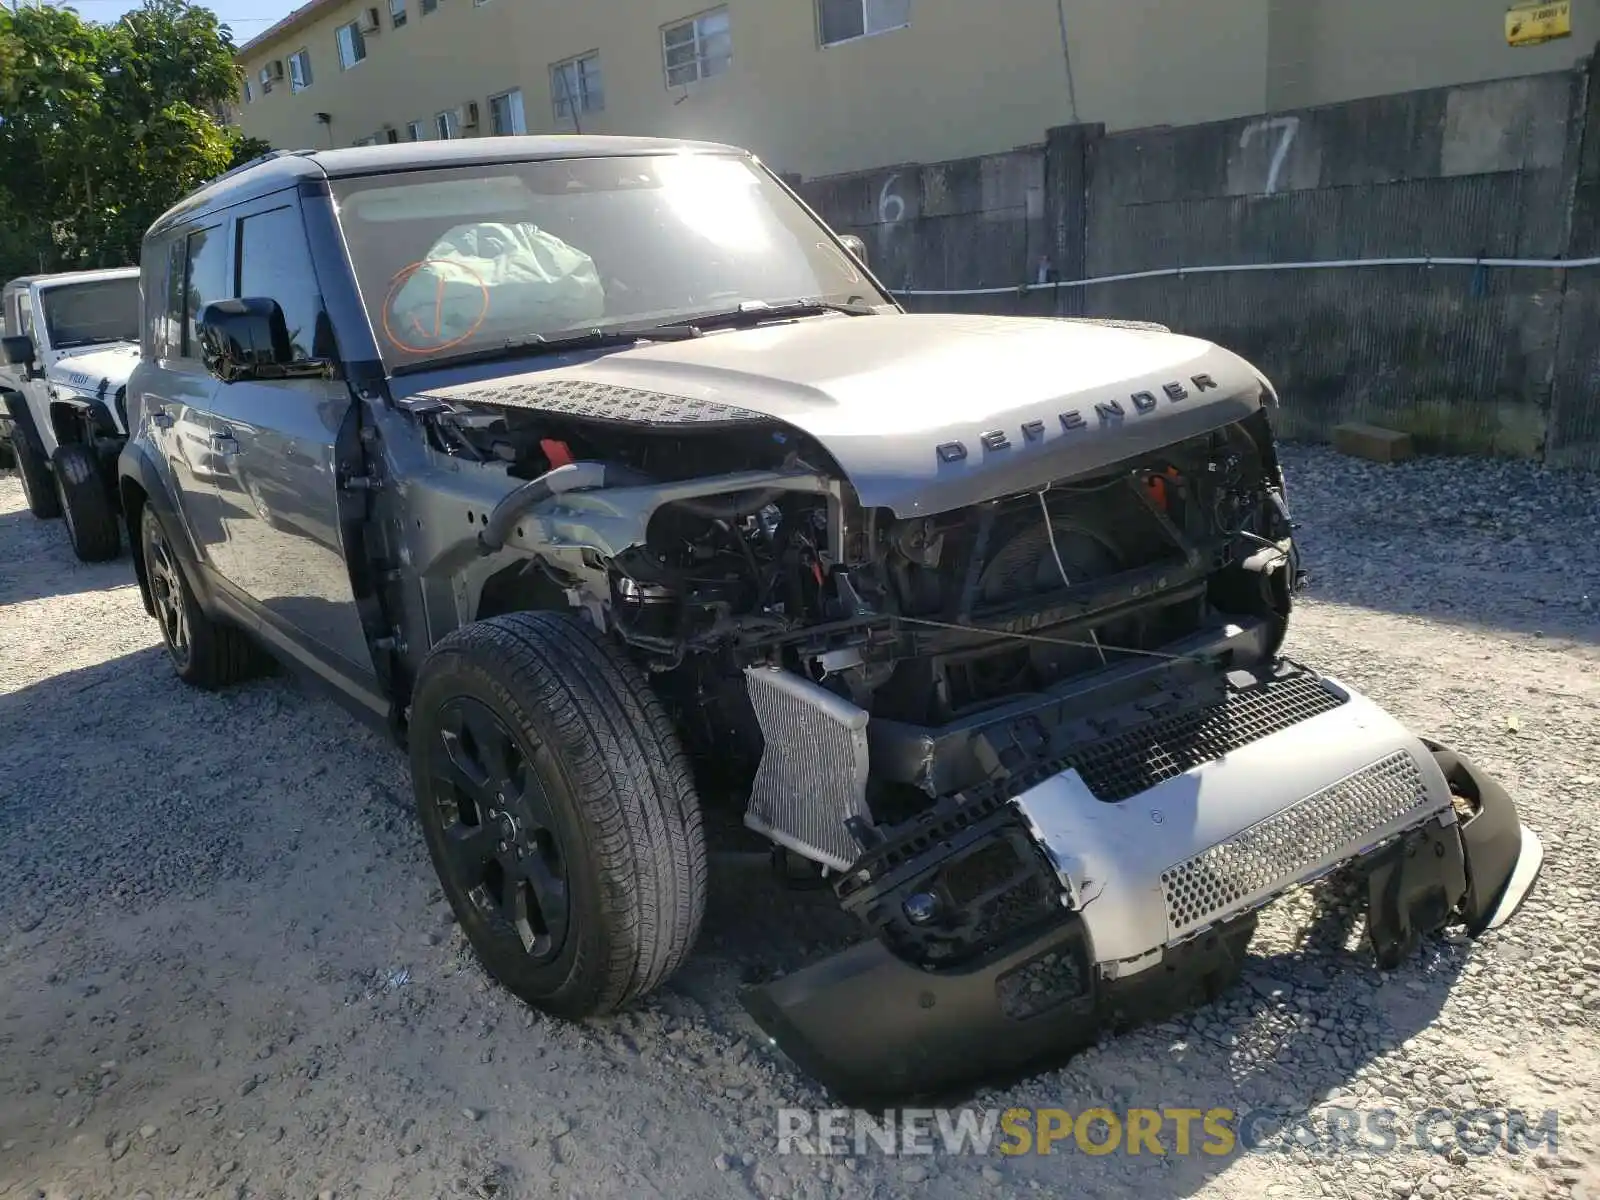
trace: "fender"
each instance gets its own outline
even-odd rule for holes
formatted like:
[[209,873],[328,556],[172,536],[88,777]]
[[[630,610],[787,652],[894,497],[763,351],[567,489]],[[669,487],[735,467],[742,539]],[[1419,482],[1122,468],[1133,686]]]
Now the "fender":
[[118,457],[118,492],[128,541],[142,600],[148,615],[156,616],[138,525],[138,507],[131,502],[131,491],[135,486],[143,492],[146,503],[154,508],[165,529],[199,603],[207,612],[214,611],[208,576],[203,568],[191,533],[171,495],[165,479],[149,449],[137,441],[129,440]]
[[43,445],[31,411],[21,393],[8,389],[3,392],[4,406],[15,430],[19,431],[21,436],[27,439],[34,450],[42,455]]

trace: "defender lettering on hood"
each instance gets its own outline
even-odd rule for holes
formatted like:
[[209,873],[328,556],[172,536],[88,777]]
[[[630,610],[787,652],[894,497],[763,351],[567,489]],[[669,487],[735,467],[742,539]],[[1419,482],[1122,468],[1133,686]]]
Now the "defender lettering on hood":
[[[1096,402],[1092,413],[1101,426],[1121,423],[1129,414],[1118,399]],[[1082,409],[1071,409],[1054,415],[1062,431],[1067,434],[1089,428]],[[1006,430],[996,429],[979,434],[979,442],[985,451],[998,451],[1009,449],[1013,444]],[[1147,390],[1133,393],[1129,397],[1134,415],[1146,415],[1155,411],[1160,403],[1155,392]],[[1023,443],[1041,443],[1046,440],[1048,425],[1042,418],[1024,422],[1019,428]],[[936,449],[939,460],[947,463],[961,461],[968,457],[967,446],[959,440],[940,444]],[[1161,393],[1169,402],[1176,403],[1188,399],[1190,392],[1182,381],[1172,381],[1161,386]],[[1191,382],[1198,393],[1219,387],[1210,374],[1193,375]]]

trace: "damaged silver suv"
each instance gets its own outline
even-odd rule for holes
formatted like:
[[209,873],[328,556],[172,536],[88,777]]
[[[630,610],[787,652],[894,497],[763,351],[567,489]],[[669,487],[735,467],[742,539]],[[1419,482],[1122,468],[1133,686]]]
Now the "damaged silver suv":
[[573,1019],[614,1011],[660,986],[691,953],[706,903],[706,821],[720,809],[771,843],[787,874],[828,884],[862,931],[858,946],[746,993],[748,1011],[792,1059],[842,1095],[915,1094],[1057,1058],[1111,1026],[1209,994],[1235,976],[1263,905],[1336,869],[1366,888],[1370,944],[1386,964],[1448,924],[1479,933],[1504,921],[1531,887],[1542,853],[1503,789],[1458,754],[1417,737],[1352,689],[1280,655],[1300,570],[1269,418],[1274,389],[1248,362],[1207,342],[1131,323],[906,314],[871,276],[860,242],[835,236],[762,164],[735,148],[568,136],[279,153],[235,171],[181,202],[148,231],[142,262],[145,324],[119,484],[140,587],[181,678],[207,688],[243,678],[269,653],[323,683],[408,745],[421,828],[448,899],[487,970],[532,1006]]

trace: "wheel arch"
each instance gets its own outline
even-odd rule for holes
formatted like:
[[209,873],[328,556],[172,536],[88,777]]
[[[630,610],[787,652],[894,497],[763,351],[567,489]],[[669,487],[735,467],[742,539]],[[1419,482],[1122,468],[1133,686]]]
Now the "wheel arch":
[[142,600],[149,616],[155,615],[140,530],[143,512],[146,506],[153,507],[181,561],[198,601],[209,611],[211,606],[203,572],[199,570],[199,559],[187,526],[182,520],[150,452],[138,443],[128,442],[119,459],[117,486],[125,532]]

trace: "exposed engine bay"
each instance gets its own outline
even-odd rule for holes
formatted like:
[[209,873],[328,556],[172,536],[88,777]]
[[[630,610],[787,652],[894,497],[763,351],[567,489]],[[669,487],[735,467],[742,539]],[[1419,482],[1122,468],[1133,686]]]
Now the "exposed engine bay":
[[[548,551],[503,573],[484,590],[492,611],[526,606],[539,588],[580,604],[636,651],[675,706],[684,738],[735,785],[757,782],[752,808],[762,832],[830,871],[842,871],[875,842],[871,828],[908,819],[943,797],[995,775],[973,739],[989,714],[1058,702],[1087,678],[1124,668],[1184,661],[1194,641],[1233,627],[1230,664],[1247,668],[1270,660],[1283,640],[1298,570],[1280,475],[1265,412],[1101,471],[957,510],[906,519],[860,505],[823,449],[802,435],[764,423],[705,432],[606,429],[511,410],[438,416],[432,424],[441,450],[501,464],[540,501],[540,482],[588,464],[603,464],[606,492],[562,492],[564,507],[620,490],[660,488],[667,498],[649,513],[642,540],[603,561],[591,550]],[[762,821],[760,767],[775,758],[759,671],[773,667],[806,692],[800,702],[857,714],[871,727],[872,769],[861,768],[863,790],[825,837],[799,819]],[[671,484],[716,481],[732,462],[767,477],[764,485],[671,499]]]

